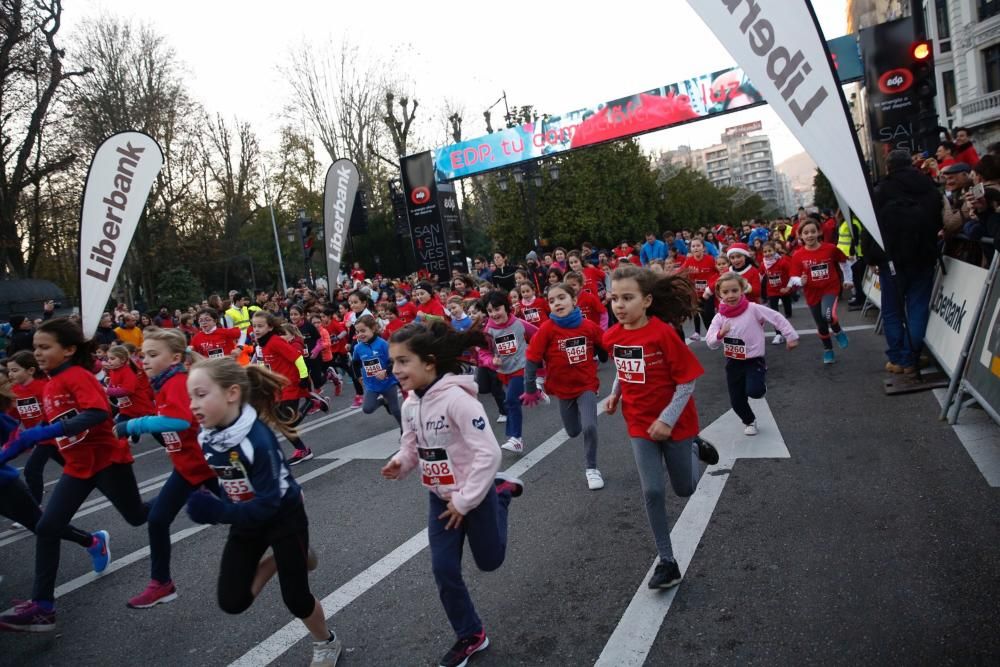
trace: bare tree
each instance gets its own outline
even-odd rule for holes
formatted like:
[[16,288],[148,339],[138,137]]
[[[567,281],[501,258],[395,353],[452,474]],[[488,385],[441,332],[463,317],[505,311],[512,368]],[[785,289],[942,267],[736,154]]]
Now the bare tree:
[[36,208],[41,198],[39,185],[47,176],[66,169],[77,157],[72,151],[61,150],[52,155],[42,154],[43,134],[59,89],[67,80],[86,74],[87,70],[67,71],[64,67],[65,52],[55,43],[62,17],[62,0],[0,0],[0,142],[0,253],[0,274],[25,277],[29,268],[22,253],[23,241],[27,238],[32,245],[38,243],[41,219],[36,215],[27,230],[19,219],[27,191],[32,190]]
[[394,93],[390,90],[385,93],[385,103],[386,113],[382,119],[389,131],[397,156],[403,156],[407,154],[407,140],[411,125],[414,119],[418,105],[418,100],[413,100],[413,108],[408,110],[409,100],[407,96],[401,96],[398,100],[402,118],[398,120],[393,105],[395,98]]

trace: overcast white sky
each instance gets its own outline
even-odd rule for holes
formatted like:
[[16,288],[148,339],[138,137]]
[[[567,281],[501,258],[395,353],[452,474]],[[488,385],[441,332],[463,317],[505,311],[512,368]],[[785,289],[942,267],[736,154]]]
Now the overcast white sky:
[[[289,50],[301,43],[338,45],[346,38],[367,53],[384,57],[397,48],[407,56],[398,63],[398,72],[421,104],[415,123],[424,150],[445,143],[441,119],[446,100],[463,110],[465,139],[486,133],[481,113],[505,91],[511,105],[533,104],[540,112],[558,114],[733,65],[731,58],[684,0],[604,3],[564,2],[493,4],[452,0],[397,1],[243,0],[65,0],[65,32],[72,33],[82,18],[107,13],[148,23],[165,36],[188,67],[190,92],[210,111],[252,122],[266,148],[274,147],[280,112],[292,94],[277,68],[287,62]],[[650,150],[686,144],[700,148],[717,142],[723,128],[759,119],[772,139],[775,163],[803,150],[780,121],[766,106],[647,135],[641,141]],[[812,0],[827,40],[846,33],[845,0]],[[494,126],[502,124],[502,103],[494,114]]]

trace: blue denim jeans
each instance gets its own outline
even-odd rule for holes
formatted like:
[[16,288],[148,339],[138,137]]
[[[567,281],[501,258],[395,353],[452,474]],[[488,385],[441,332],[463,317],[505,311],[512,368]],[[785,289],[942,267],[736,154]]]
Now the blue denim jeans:
[[[882,317],[885,337],[887,346],[886,354],[890,362],[905,367],[916,367],[917,358],[922,348],[929,318],[929,305],[934,282],[934,266],[918,269],[898,269],[896,276],[892,276],[887,264],[883,263],[878,266],[881,287]],[[903,316],[910,333],[909,340],[903,328]]]
[[506,399],[505,404],[508,420],[505,425],[505,435],[508,437],[516,437],[520,438],[522,434],[523,418],[520,397],[524,392],[524,380],[523,376],[514,376],[508,378],[508,382],[506,388]]

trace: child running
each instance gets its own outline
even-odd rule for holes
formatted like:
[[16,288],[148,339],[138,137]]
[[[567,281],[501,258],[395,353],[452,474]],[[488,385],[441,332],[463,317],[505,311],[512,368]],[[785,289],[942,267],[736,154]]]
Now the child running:
[[[230,529],[223,551],[217,590],[219,607],[228,614],[240,614],[249,608],[270,577],[277,572],[283,601],[290,612],[302,621],[313,638],[313,667],[334,667],[341,652],[341,642],[327,626],[323,608],[310,590],[307,572],[316,565],[310,562],[308,520],[300,487],[292,476],[270,425],[283,433],[291,441],[298,437],[280,418],[274,399],[285,382],[284,377],[252,365],[244,368],[227,358],[199,361],[191,369],[187,381],[192,413],[203,428],[197,437],[209,466],[216,472],[222,492],[218,496],[204,489],[191,494],[187,501],[187,512],[193,521],[203,524],[230,524]],[[270,547],[274,558],[262,558]]]
[[[32,352],[25,349],[16,353],[8,360],[7,367],[9,376],[16,399],[16,412],[22,428],[28,429],[43,424],[44,420],[42,407],[44,391],[47,380],[43,375]],[[24,476],[27,486],[35,500],[36,505],[41,505],[44,487],[43,476],[44,467],[51,458],[61,466],[65,463],[53,440],[36,443],[24,466]]]
[[[763,243],[763,258],[768,304],[771,309],[777,311],[779,303],[783,306],[785,319],[792,317],[792,288],[788,287],[790,276],[789,260],[778,253],[776,244],[771,241]],[[779,331],[772,340],[772,345],[778,345],[786,341]]]
[[808,217],[799,227],[798,233],[803,245],[790,257],[790,278],[788,287],[802,287],[805,299],[817,327],[820,339],[824,349],[823,364],[832,364],[836,362],[831,340],[831,329],[841,350],[849,346],[848,336],[840,326],[837,310],[842,281],[844,286],[851,287],[850,274],[846,267],[847,257],[836,245],[822,242],[822,232],[819,221]]
[[699,299],[699,311],[693,315],[694,333],[689,337],[693,341],[700,341],[701,327],[703,321],[707,331],[707,328],[715,313],[715,299],[711,296],[706,296],[710,281],[713,277],[718,275],[716,268],[715,259],[706,253],[704,243],[699,237],[691,240],[689,245],[690,253],[681,266],[681,271],[685,273],[694,285],[695,292]]
[[[147,376],[136,364],[125,346],[112,346],[108,352],[108,360],[105,366],[108,378],[107,394],[116,400],[117,414],[115,421],[117,422],[154,413],[152,390]],[[133,442],[138,442],[138,436],[133,436]]]
[[409,325],[394,334],[389,345],[394,373],[403,389],[410,392],[403,405],[403,432],[400,449],[381,470],[384,478],[397,480],[419,466],[422,484],[429,490],[428,538],[430,545],[432,567],[442,604],[458,640],[439,662],[442,667],[463,667],[472,655],[486,649],[490,643],[463,579],[461,561],[466,537],[477,566],[483,571],[494,571],[504,562],[507,546],[508,509],[512,498],[522,495],[523,482],[498,472],[501,455],[482,405],[477,399],[475,381],[465,373],[460,357],[470,346],[487,344],[481,332],[475,329],[459,334],[440,321],[427,326]]
[[178,595],[170,573],[171,542],[170,526],[192,493],[202,487],[219,494],[218,482],[215,474],[207,464],[197,441],[198,427],[191,412],[186,386],[187,373],[184,363],[187,339],[180,330],[148,327],[144,329],[143,364],[155,392],[155,414],[127,420],[116,425],[115,432],[121,437],[146,433],[158,435],[174,468],[150,508],[147,525],[149,535],[151,579],[145,590],[128,601],[127,606],[136,609],[144,609],[175,600]]
[[[279,389],[280,402],[277,408],[283,414],[286,421],[297,423],[301,420],[299,409],[300,399],[308,396],[311,390],[308,371],[300,349],[287,342],[281,335],[281,322],[274,316],[264,311],[257,311],[251,318],[258,349],[257,355],[259,364],[285,378],[287,382]],[[313,453],[296,434],[289,439],[295,450],[289,461],[289,465],[296,465],[313,458]]]
[[682,576],[673,553],[665,504],[664,465],[676,495],[686,498],[695,492],[700,474],[696,460],[717,461],[717,452],[706,442],[694,442],[699,430],[697,412],[693,398],[696,379],[703,374],[702,366],[674,329],[696,310],[697,305],[691,284],[687,279],[676,275],[661,276],[635,266],[624,266],[613,271],[611,291],[612,307],[619,322],[604,334],[604,347],[613,353],[618,378],[607,402],[607,414],[614,414],[620,401],[639,475],[647,515],[660,559],[648,583],[650,589],[665,589],[678,585]]
[[[31,599],[14,607],[14,613],[0,617],[0,629],[33,632],[47,632],[55,629],[56,617],[54,605],[55,585],[60,557],[60,539],[79,507],[95,488],[101,491],[130,525],[139,526],[146,522],[148,509],[142,502],[131,464],[115,462],[121,446],[112,432],[111,409],[105,392],[92,373],[92,342],[84,339],[80,326],[65,317],[45,321],[34,333],[35,357],[41,369],[51,377],[44,390],[43,410],[47,425],[24,430],[10,446],[22,450],[38,442],[54,438],[65,461],[63,472],[55,486],[35,528],[36,536],[35,577]],[[111,559],[106,536],[102,548]]]
[[758,432],[755,415],[749,404],[748,398],[762,398],[766,391],[766,371],[764,330],[763,325],[765,321],[771,324],[786,341],[786,347],[790,350],[798,346],[798,335],[787,320],[776,310],[749,301],[746,296],[749,287],[743,277],[735,273],[726,273],[717,281],[716,290],[720,300],[719,312],[714,316],[705,340],[710,349],[723,348],[726,359],[726,376],[731,405],[745,426],[744,433],[748,436],[755,436]]
[[379,336],[377,323],[373,315],[366,315],[359,318],[355,324],[357,339],[354,349],[354,354],[360,361],[364,378],[364,400],[362,409],[365,414],[372,414],[380,405],[384,406],[389,414],[401,424],[400,410],[397,394],[397,381],[391,374],[389,351],[389,344]]
[[246,331],[238,328],[225,328],[219,327],[219,313],[212,308],[202,308],[197,315],[197,322],[200,330],[192,338],[191,345],[195,352],[202,356],[209,358],[215,358],[230,355],[236,347],[245,341]]
[[756,303],[760,302],[762,294],[762,278],[756,265],[753,251],[744,243],[734,243],[727,249],[726,254],[730,261],[732,271],[742,276],[750,286],[750,290],[747,294],[748,299],[752,302]]
[[559,399],[560,414],[567,433],[572,438],[582,433],[585,450],[585,475],[590,491],[604,488],[604,480],[597,466],[597,392],[600,384],[595,353],[603,353],[602,332],[600,326],[584,318],[576,303],[574,289],[563,282],[550,288],[548,295],[549,316],[532,339],[526,352],[525,393],[520,397],[525,406],[534,406],[542,399],[536,385],[536,373],[539,365],[544,364],[548,370],[547,391]]

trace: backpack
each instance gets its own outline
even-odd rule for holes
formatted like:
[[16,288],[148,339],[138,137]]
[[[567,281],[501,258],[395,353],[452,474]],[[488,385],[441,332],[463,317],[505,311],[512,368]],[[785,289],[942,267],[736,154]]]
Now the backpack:
[[928,210],[926,204],[914,197],[899,195],[887,200],[876,214],[883,232],[884,239],[888,246],[887,253],[898,268],[920,268],[934,265],[939,256],[937,237],[939,227],[936,222],[933,211]]

